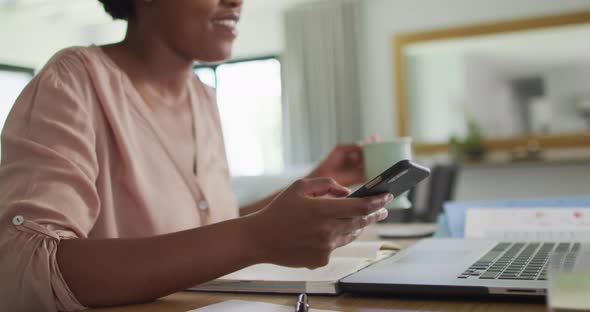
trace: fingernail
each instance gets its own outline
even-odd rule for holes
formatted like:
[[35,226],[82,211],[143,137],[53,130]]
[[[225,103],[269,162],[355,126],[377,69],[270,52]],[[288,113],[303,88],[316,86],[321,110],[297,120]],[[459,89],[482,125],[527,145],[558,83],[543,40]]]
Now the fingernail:
[[385,198],[385,199],[387,203],[393,200],[394,196],[392,194],[388,193]]
[[388,210],[384,208],[380,210],[379,215],[379,221],[381,221],[387,218],[388,216]]

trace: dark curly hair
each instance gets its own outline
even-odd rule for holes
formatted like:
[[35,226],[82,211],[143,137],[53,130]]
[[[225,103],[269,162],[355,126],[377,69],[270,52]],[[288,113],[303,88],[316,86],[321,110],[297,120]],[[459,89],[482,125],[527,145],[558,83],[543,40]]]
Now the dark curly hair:
[[114,19],[118,19],[127,20],[134,15],[135,10],[133,0],[97,0],[103,4],[105,11]]

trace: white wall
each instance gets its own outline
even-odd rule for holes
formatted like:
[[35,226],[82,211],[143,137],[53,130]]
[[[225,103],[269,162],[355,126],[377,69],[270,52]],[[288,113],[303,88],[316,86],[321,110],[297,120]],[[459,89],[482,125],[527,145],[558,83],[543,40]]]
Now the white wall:
[[76,45],[88,45],[93,43],[100,44],[121,39],[124,33],[125,26],[123,22],[115,22],[106,14],[98,1],[94,0],[79,0],[75,2],[70,1],[56,2],[44,2],[33,3],[29,1],[19,1],[13,6],[6,4],[0,6],[0,63],[30,67],[39,68],[56,52],[66,47]]
[[239,24],[239,35],[234,47],[234,58],[243,58],[267,55],[273,55],[282,53],[285,45],[284,40],[284,12],[294,6],[303,3],[313,1],[311,0],[275,0],[271,1],[265,0],[245,0],[241,20]]
[[[590,9],[590,1],[585,0],[386,0],[360,0],[363,4],[363,26],[361,32],[360,48],[362,73],[363,135],[378,134],[384,138],[395,136],[397,119],[394,110],[395,93],[393,80],[392,47],[392,37],[397,33],[453,26],[463,24],[471,24],[530,16],[556,14],[581,9]],[[66,25],[53,26],[46,20],[32,18],[18,19],[16,15],[1,9],[0,17],[0,62],[19,64],[30,66],[39,66],[56,51],[68,45],[109,42],[120,38],[122,34],[121,24],[108,23],[108,17],[82,29]],[[271,54],[279,54],[284,50],[283,13],[290,7],[313,0],[245,0],[243,16],[239,26],[240,33],[234,49],[234,58],[240,58]],[[76,10],[73,14],[81,15],[73,19],[84,20],[84,11]],[[98,2],[95,0],[78,0],[82,2]],[[100,7],[95,5],[93,10],[99,11]]]
[[[100,44],[118,41],[124,36],[125,23],[121,21],[115,22],[105,13],[97,0],[78,0],[78,8],[72,8],[72,1],[54,2],[48,3],[56,0],[49,0],[37,1],[43,6],[28,4],[31,0],[27,0],[16,6],[0,3],[0,63],[11,64],[39,68],[56,52],[65,47],[76,45]],[[255,0],[245,0],[242,19],[239,25],[240,34],[236,42],[234,52],[234,58],[241,58],[282,53],[284,46],[283,12],[290,7],[310,0],[283,0],[277,1]]]
[[371,134],[378,134],[384,138],[388,138],[397,133],[397,118],[394,109],[394,102],[395,94],[393,76],[394,69],[392,51],[392,38],[396,33],[400,33],[469,24],[476,24],[517,18],[558,14],[583,9],[590,9],[590,1],[585,0],[432,0],[362,0],[364,4],[363,16],[365,20],[362,41],[358,44],[362,47],[361,66],[364,70],[362,78],[363,88],[363,133],[366,137]]
[[463,166],[459,174],[454,196],[456,200],[483,200],[506,199],[533,198],[545,197],[588,196],[588,177],[590,173],[590,161],[569,162],[522,163],[502,164],[470,165]]
[[[74,0],[78,2],[58,0],[37,0],[33,4],[32,0],[22,0],[15,6],[0,3],[0,59],[0,63],[11,64],[39,68],[57,51],[66,47],[76,45],[101,44],[119,41],[124,35],[125,23],[121,21],[113,21],[105,12],[97,0]],[[238,27],[240,34],[236,42],[234,50],[234,58],[241,58],[280,54],[284,48],[284,36],[283,13],[292,6],[313,0],[281,0],[277,1],[257,0],[245,0],[241,20]]]

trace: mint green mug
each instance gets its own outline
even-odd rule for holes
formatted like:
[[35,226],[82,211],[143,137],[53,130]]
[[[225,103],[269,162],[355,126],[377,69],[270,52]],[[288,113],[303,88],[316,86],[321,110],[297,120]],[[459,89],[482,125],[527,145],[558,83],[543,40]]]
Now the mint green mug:
[[[362,146],[364,161],[364,169],[367,179],[372,179],[399,161],[406,159],[411,160],[412,156],[411,139],[410,137],[403,137],[388,141],[364,144]],[[411,204],[407,197],[407,192],[395,198],[386,208],[388,209],[406,209],[411,208]]]

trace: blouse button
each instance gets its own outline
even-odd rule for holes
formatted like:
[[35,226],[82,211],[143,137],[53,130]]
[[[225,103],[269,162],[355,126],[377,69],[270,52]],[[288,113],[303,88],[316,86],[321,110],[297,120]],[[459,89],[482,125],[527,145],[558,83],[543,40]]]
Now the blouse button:
[[23,216],[19,215],[15,216],[12,220],[12,222],[13,224],[19,226],[17,225],[21,225],[23,224],[25,220]]
[[198,208],[202,210],[207,210],[209,207],[209,205],[206,200],[201,200],[198,204]]

